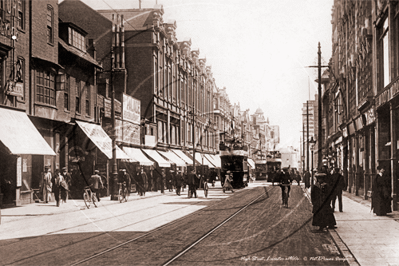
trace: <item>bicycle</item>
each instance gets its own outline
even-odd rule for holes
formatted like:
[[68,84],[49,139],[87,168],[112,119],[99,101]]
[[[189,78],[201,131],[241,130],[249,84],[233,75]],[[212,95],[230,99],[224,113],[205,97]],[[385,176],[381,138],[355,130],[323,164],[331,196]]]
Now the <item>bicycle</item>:
[[90,186],[86,186],[84,189],[83,196],[84,201],[87,208],[89,209],[91,205],[91,202],[96,208],[98,204],[98,202],[97,198],[96,193],[91,190]]
[[128,191],[126,186],[126,182],[122,182],[124,183],[118,183],[119,185],[118,198],[121,204],[123,201],[127,202],[128,196]]

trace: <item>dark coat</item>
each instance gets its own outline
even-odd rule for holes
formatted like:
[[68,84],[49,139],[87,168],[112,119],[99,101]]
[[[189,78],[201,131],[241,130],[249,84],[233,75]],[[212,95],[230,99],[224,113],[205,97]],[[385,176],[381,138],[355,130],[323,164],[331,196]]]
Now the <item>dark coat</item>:
[[317,182],[316,184],[312,186],[311,191],[311,199],[313,207],[312,214],[313,212],[313,217],[312,226],[319,226],[323,228],[327,226],[332,226],[336,225],[336,221],[334,216],[333,211],[330,205],[330,195],[331,189],[327,183],[323,182],[321,183]]
[[194,173],[189,173],[187,179],[187,184],[190,185],[196,185],[198,180],[198,178],[196,174]]
[[373,212],[377,214],[378,215],[385,215],[388,213],[392,212],[391,207],[391,181],[389,176],[384,173],[382,176],[378,174],[374,179],[373,181],[372,192],[372,206]]
[[334,195],[334,196],[340,194],[346,187],[346,183],[344,177],[339,173],[335,173],[331,175],[332,181],[332,187]]
[[184,181],[183,182],[183,178],[181,174],[179,173],[178,172],[175,176],[175,178],[174,183],[176,187],[181,187]]

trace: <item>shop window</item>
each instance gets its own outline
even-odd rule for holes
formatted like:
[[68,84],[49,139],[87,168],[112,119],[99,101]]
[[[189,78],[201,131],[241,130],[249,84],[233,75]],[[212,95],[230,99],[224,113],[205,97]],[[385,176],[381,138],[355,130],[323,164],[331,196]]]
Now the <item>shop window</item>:
[[38,103],[42,103],[54,106],[56,105],[56,101],[55,84],[54,82],[55,76],[54,74],[48,71],[44,71],[38,70],[36,72],[36,100]]
[[54,11],[52,6],[48,5],[47,8],[47,42],[51,44],[55,43],[54,42]]

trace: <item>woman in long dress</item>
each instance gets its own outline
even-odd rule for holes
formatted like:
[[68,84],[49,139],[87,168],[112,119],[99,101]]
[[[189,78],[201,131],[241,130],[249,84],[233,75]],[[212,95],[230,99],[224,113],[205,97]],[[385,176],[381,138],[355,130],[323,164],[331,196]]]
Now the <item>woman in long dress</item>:
[[392,212],[391,207],[391,191],[392,193],[391,184],[391,180],[389,176],[385,173],[385,169],[381,166],[378,166],[377,169],[380,172],[376,176],[373,181],[372,192],[372,208],[374,213],[378,216],[383,216],[388,213]]
[[325,173],[317,173],[315,176],[317,180],[315,184],[311,187],[311,199],[313,207],[312,214],[313,212],[313,217],[312,226],[319,226],[319,230],[322,231],[326,228],[335,228],[336,222],[330,203],[330,197],[331,189],[330,185],[326,182],[327,174]]
[[229,170],[226,175],[226,176],[223,186],[223,191],[228,190],[232,190],[230,191],[234,192],[231,183],[233,180],[232,172],[231,174]]

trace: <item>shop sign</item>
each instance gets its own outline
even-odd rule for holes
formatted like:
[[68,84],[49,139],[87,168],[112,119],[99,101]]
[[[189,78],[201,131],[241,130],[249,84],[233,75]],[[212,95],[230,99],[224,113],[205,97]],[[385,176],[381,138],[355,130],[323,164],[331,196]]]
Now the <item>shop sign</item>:
[[104,117],[109,118],[111,118],[111,100],[106,98],[104,98]]
[[126,121],[137,124],[140,124],[140,115],[141,111],[140,110],[141,106],[141,102],[138,100],[128,95],[124,94],[123,95],[123,120]]
[[145,146],[154,147],[156,146],[156,143],[155,136],[149,135],[145,135]]
[[397,81],[379,95],[376,98],[376,106],[378,107],[384,104],[390,100],[394,97],[399,93],[399,80],[397,80]]
[[[112,107],[111,103],[113,102],[110,99],[104,98],[104,117],[111,118]],[[120,102],[116,100],[114,102],[115,113],[117,113],[121,114],[122,107],[121,106],[121,102]]]
[[123,142],[127,144],[134,144],[139,145],[140,143],[140,125],[134,124],[127,121],[123,121]]
[[375,119],[374,108],[370,108],[365,114],[366,120],[366,125],[369,125],[375,121]]

